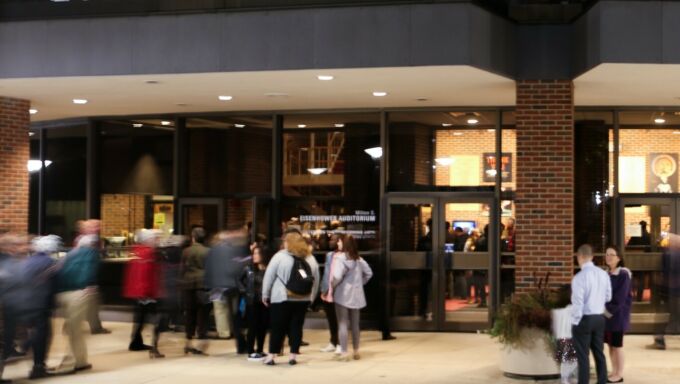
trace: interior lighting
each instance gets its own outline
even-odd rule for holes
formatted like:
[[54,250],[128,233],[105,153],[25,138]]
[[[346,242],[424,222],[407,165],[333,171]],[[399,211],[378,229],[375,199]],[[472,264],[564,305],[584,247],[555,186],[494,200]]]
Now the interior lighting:
[[143,127],[143,124],[141,123],[133,123],[133,127],[135,128],[139,128]]
[[244,128],[245,126],[245,124],[234,124],[234,127],[239,128]]
[[221,101],[229,101],[233,99],[233,97],[228,95],[221,95],[217,97]]
[[37,114],[38,112],[38,110],[36,109],[29,109],[29,113],[32,115]]
[[342,128],[346,125],[343,123],[337,123],[333,125],[337,128]]
[[467,120],[466,120],[468,124],[473,125],[478,124],[479,122],[478,118],[474,114],[470,113],[465,116],[467,116]]
[[307,168],[308,172],[314,175],[320,175],[328,170],[326,169],[328,168]]
[[319,75],[317,76],[318,80],[325,81],[330,81],[334,79],[334,76],[330,75]]
[[74,99],[72,100],[74,104],[87,104],[88,102],[88,100],[86,99]]
[[161,121],[161,125],[166,126],[168,126],[172,124],[170,121]]
[[[39,171],[42,167],[42,162],[39,160],[28,160],[27,165],[27,170],[32,173],[35,172]],[[45,167],[47,167],[51,165],[53,161],[47,160],[45,160],[44,163]]]
[[443,166],[450,166],[454,161],[454,159],[450,157],[444,157],[442,158],[436,158],[435,161],[438,165]]
[[383,97],[387,95],[387,92],[383,91],[375,91],[371,94],[376,97]]
[[298,124],[297,127],[300,128],[305,128],[308,126],[304,124]]
[[383,151],[381,147],[371,147],[373,148],[368,148],[363,151],[366,153],[374,159],[378,159],[382,157],[383,153]]
[[667,121],[662,117],[658,117],[654,119],[654,122],[657,124],[663,124]]
[[441,125],[444,127],[450,127],[454,124],[450,123],[442,123]]

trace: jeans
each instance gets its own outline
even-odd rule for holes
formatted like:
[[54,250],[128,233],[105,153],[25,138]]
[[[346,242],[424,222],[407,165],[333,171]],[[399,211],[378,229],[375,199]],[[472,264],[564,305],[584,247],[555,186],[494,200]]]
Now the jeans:
[[323,307],[328,324],[329,328],[330,336],[330,343],[335,346],[339,345],[338,330],[338,322],[334,303],[330,302],[323,301]]
[[[248,355],[256,352],[262,354],[265,340],[269,324],[269,310],[261,301],[257,301],[252,304],[247,305],[246,314],[248,323],[247,344]],[[257,348],[255,348],[255,342],[257,342]]]
[[196,335],[198,339],[206,339],[207,333],[208,318],[210,310],[210,304],[205,304],[199,301],[198,294],[199,290],[195,289],[187,289],[182,292],[185,314],[185,332],[187,340],[192,340]]

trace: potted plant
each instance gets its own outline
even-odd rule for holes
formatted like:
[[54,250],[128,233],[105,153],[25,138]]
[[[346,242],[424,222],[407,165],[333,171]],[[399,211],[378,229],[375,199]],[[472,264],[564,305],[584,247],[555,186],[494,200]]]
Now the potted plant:
[[534,285],[529,292],[513,295],[511,299],[502,305],[496,316],[490,335],[502,344],[501,355],[501,369],[507,377],[538,380],[559,378],[559,367],[554,358],[554,341],[551,328],[552,323],[551,310],[558,307],[560,303],[557,292],[549,288],[550,272],[543,278],[537,279],[534,274]]

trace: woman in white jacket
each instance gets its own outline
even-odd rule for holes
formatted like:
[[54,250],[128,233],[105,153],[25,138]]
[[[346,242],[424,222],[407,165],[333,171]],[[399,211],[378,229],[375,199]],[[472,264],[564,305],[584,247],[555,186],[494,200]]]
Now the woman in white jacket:
[[369,281],[373,274],[371,269],[367,262],[359,256],[355,239],[350,234],[338,240],[338,248],[344,251],[335,257],[330,275],[331,279],[332,295],[335,305],[338,322],[338,333],[341,350],[340,361],[349,361],[348,350],[348,326],[352,326],[353,358],[357,361],[360,357],[359,353],[360,331],[360,310],[366,306],[366,300],[363,286]]

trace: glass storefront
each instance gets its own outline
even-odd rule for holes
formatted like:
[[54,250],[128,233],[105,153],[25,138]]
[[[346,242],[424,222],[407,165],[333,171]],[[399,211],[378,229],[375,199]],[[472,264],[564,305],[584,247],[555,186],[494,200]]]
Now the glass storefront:
[[[375,320],[382,308],[395,329],[446,330],[475,330],[487,324],[495,308],[514,292],[517,141],[514,111],[493,109],[347,112],[343,113],[238,114],[106,120],[86,124],[37,128],[31,131],[30,196],[30,231],[60,234],[68,246],[76,234],[75,221],[84,218],[91,206],[100,218],[108,257],[124,259],[138,229],[153,228],[169,233],[188,234],[194,226],[204,226],[211,235],[228,228],[247,228],[252,240],[270,244],[283,230],[297,228],[312,239],[316,258],[322,262],[335,233],[353,234],[363,255],[378,274],[369,286],[369,319]],[[659,285],[663,270],[661,259],[670,233],[675,233],[680,210],[680,183],[677,164],[680,145],[680,113],[664,110],[605,111],[585,108],[575,114],[574,244],[593,243],[599,264],[606,244],[619,244],[634,275],[634,331],[651,332],[665,308]],[[88,181],[89,139],[95,140],[95,179]],[[42,141],[44,164],[40,167]],[[96,192],[89,200],[88,189]]]

